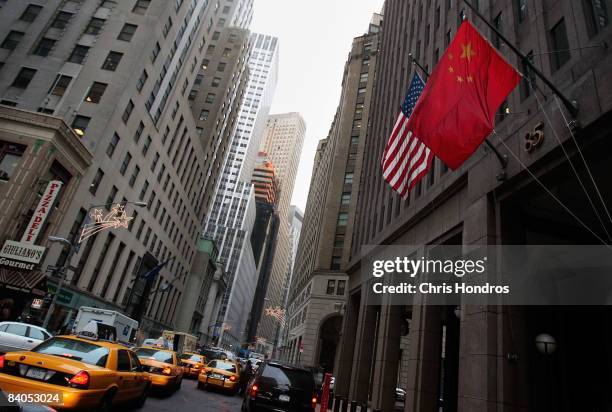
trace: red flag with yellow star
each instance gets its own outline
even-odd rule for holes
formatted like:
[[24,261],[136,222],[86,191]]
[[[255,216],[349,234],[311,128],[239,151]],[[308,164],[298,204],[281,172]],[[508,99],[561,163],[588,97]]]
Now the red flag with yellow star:
[[495,124],[495,115],[500,105],[519,82],[520,75],[466,19],[461,25],[456,35],[430,77],[410,118],[407,127],[438,157],[450,168],[455,169],[471,156],[493,129]]

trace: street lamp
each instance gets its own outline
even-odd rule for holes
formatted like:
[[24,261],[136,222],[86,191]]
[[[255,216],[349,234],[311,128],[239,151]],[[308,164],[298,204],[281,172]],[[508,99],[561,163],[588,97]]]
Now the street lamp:
[[550,355],[554,353],[556,349],[557,345],[555,338],[549,334],[545,333],[540,333],[535,339],[536,347],[539,352],[545,355]]
[[[81,233],[85,224],[85,218],[77,233],[79,233],[79,238],[74,242],[69,241],[68,239],[56,236],[50,236],[47,238],[49,243],[59,243],[65,246],[69,247],[69,252],[63,264],[60,268],[56,268],[56,272],[60,275],[56,289],[51,301],[43,322],[43,328],[47,328],[47,327],[56,305],[58,296],[66,279],[66,272],[74,255],[78,250],[79,243],[83,240]],[[139,207],[147,206],[145,202],[137,202],[125,201],[120,204],[132,204]],[[101,205],[91,205],[88,209],[87,214],[88,216],[91,210],[97,207],[104,207],[115,204],[114,202]],[[101,230],[115,226],[104,226]]]

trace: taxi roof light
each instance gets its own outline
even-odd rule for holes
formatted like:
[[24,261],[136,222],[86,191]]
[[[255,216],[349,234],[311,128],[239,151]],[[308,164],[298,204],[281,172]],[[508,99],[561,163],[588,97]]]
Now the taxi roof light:
[[89,384],[90,380],[90,378],[89,374],[85,371],[80,371],[69,380],[69,382],[72,386],[82,388],[87,388]]

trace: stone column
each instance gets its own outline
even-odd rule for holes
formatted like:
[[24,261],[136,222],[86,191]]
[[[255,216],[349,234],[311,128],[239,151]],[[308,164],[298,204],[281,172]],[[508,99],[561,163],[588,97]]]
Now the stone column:
[[212,322],[216,321],[215,316],[216,312],[214,311],[218,292],[219,284],[222,273],[218,269],[214,274],[208,293],[205,306],[204,307],[201,326],[200,332],[204,335],[210,338],[211,326]]
[[[459,368],[458,395],[458,410],[462,412],[493,410],[498,400],[498,362],[505,360],[499,354],[504,349],[498,347],[498,321],[501,308],[496,306],[472,305],[473,306],[462,306],[460,328]],[[495,245],[497,241],[495,235],[495,204],[485,195],[473,201],[465,211],[463,235],[463,248],[465,253],[481,245]]]
[[376,350],[376,356],[372,394],[373,408],[385,411],[393,411],[395,402],[395,391],[397,386],[398,374],[398,370],[400,362],[400,344],[402,325],[402,317],[403,307],[398,305],[386,305],[381,307],[381,312],[378,327]]
[[356,333],[357,335],[357,322],[359,317],[360,307],[360,301],[361,293],[359,292],[349,296],[343,323],[342,334],[340,338],[339,351],[334,369],[336,379],[334,391],[336,396],[348,396],[350,388]]
[[362,297],[360,301],[360,309],[356,335],[349,395],[350,399],[359,402],[364,402],[368,401],[370,376],[374,351],[378,306],[368,305],[368,292],[363,290],[368,285],[362,285]]
[[405,412],[420,411],[436,411],[438,402],[442,338],[441,315],[441,308],[434,306],[414,306],[409,334],[410,338],[410,349],[408,363],[408,373],[405,408]]

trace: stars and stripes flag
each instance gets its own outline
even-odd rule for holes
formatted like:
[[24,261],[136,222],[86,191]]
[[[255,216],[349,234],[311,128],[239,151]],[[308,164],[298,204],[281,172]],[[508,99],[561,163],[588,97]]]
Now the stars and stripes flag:
[[430,169],[433,157],[431,150],[420,141],[407,126],[409,119],[424,88],[425,84],[419,75],[415,73],[386,147],[382,158],[383,177],[402,197],[406,197],[411,189]]

